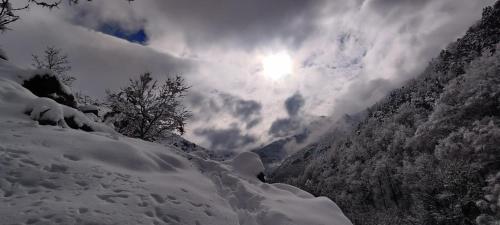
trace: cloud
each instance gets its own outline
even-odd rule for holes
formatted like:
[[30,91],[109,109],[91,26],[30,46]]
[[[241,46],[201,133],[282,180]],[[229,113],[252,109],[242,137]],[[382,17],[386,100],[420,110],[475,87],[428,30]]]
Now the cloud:
[[301,128],[301,121],[295,118],[281,118],[283,119],[278,119],[272,123],[272,124],[268,132],[269,134],[274,136],[275,137],[284,137],[295,134],[297,130]]
[[37,8],[32,8],[27,15],[22,15],[23,20],[14,24],[14,30],[1,35],[2,46],[8,53],[12,61],[21,67],[31,67],[31,53],[36,52],[41,52],[48,46],[55,46],[67,53],[72,64],[72,73],[77,79],[73,88],[84,92],[95,97],[104,97],[106,89],[116,89],[127,84],[130,77],[137,76],[145,72],[151,72],[156,78],[161,79],[174,74],[188,74],[197,69],[197,64],[193,60],[182,58],[110,36],[67,23],[59,18],[57,10],[47,11]]
[[416,11],[420,10],[427,4],[432,0],[367,0],[364,4],[368,7],[369,7],[378,13],[382,15],[386,15],[391,12],[400,11],[399,13],[403,14],[404,13],[408,13],[412,11]]
[[[460,36],[481,16],[481,9],[494,1],[481,1],[483,2],[460,0],[419,0],[415,1],[405,0],[365,0],[358,6],[352,7],[341,16],[333,14],[330,25],[332,29],[324,36],[316,36],[311,39],[311,45],[322,46],[332,43],[331,38],[340,35],[347,34],[349,38],[341,42],[330,50],[306,51],[305,55],[311,55],[319,52],[309,65],[315,65],[305,70],[326,74],[346,74],[333,80],[329,84],[323,81],[324,85],[317,84],[311,85],[317,88],[324,87],[330,90],[322,93],[330,93],[328,102],[311,99],[310,94],[302,91],[308,102],[317,101],[314,105],[331,105],[330,114],[337,118],[346,113],[352,113],[362,110],[378,101],[392,89],[403,85],[406,81],[422,72],[431,58],[437,56],[440,50]],[[306,111],[312,111],[309,107]]]
[[256,101],[252,100],[247,100],[241,99],[235,96],[226,93],[222,93],[218,95],[223,99],[223,107],[227,109],[232,115],[246,122],[254,121],[256,117],[260,117],[260,113],[261,111],[262,105]]
[[246,135],[242,134],[241,130],[235,126],[225,129],[211,129],[207,128],[194,130],[194,132],[196,135],[205,137],[210,143],[210,149],[218,151],[241,151],[241,148],[248,148],[248,145],[254,144],[257,139],[250,135]]
[[[269,1],[265,0],[243,1],[226,0],[201,2],[194,0],[177,1],[173,0],[153,2],[158,11],[158,17],[162,17],[168,21],[172,21],[171,25],[182,32],[187,41],[188,45],[205,47],[205,43],[226,44],[240,48],[253,48],[277,40],[295,45],[299,44],[311,34],[315,28],[315,21],[318,16],[317,11],[324,1],[312,0],[301,0],[297,1],[281,0]],[[169,28],[161,29],[155,26],[159,33],[169,32]]]
[[305,102],[305,100],[302,95],[298,92],[297,93],[293,95],[286,99],[285,103],[285,107],[290,117],[298,116],[296,115],[298,114],[300,109],[304,106]]
[[81,26],[97,30],[104,24],[113,24],[120,27],[123,31],[133,31],[138,30],[144,27],[146,23],[146,17],[138,14],[137,8],[123,0],[116,1],[94,0],[91,4],[87,3],[83,3],[70,6],[64,5],[62,11],[60,12],[62,17],[68,22]]
[[305,104],[305,100],[300,92],[296,92],[296,93],[289,97],[284,101],[284,107],[288,114],[288,118],[279,118],[274,121],[271,125],[270,130],[269,128],[268,133],[274,137],[284,137],[297,134],[302,131],[299,131],[304,128],[304,123],[305,123],[304,119],[299,115],[299,111],[302,109]]
[[[259,102],[251,100],[246,100],[236,96],[226,93],[214,90],[201,93],[197,92],[190,93],[187,97],[188,108],[193,111],[193,116],[188,124],[188,128],[192,133],[189,137],[193,140],[197,140],[197,143],[206,147],[224,151],[229,150],[241,151],[246,150],[253,144],[260,141],[257,137],[252,134],[252,130],[261,123],[262,119],[262,113],[261,115],[262,106]],[[223,139],[222,135],[230,135]]]
[[95,29],[99,24],[111,22],[118,23],[125,27],[136,27],[146,23],[149,34],[154,38],[162,38],[169,35],[173,32],[181,34],[187,46],[193,47],[206,48],[206,43],[221,44],[234,47],[250,49],[274,42],[285,42],[292,45],[298,45],[310,35],[316,29],[316,21],[319,17],[318,11],[326,1],[322,0],[279,0],[269,1],[265,0],[243,1],[226,0],[201,2],[194,0],[186,0],[180,1],[172,0],[136,1],[130,4],[123,1],[94,0],[92,4],[83,4],[70,8],[67,17],[76,24],[78,24]]
[[196,111],[195,115],[195,119],[207,122],[216,118],[222,118],[224,115],[229,116],[241,123],[245,123],[248,129],[258,124],[261,120],[262,115],[261,114],[262,105],[258,102],[253,100],[246,100],[230,94],[214,91],[212,92],[204,93],[194,92],[189,94],[187,101],[191,109]]

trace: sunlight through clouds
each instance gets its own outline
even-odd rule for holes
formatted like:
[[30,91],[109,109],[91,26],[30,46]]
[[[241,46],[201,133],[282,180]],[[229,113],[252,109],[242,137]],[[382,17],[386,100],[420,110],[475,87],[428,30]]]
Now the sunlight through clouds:
[[268,77],[273,80],[278,80],[288,75],[291,75],[293,66],[292,60],[289,54],[285,52],[281,52],[279,53],[273,54],[266,56],[262,59],[263,72],[266,77]]

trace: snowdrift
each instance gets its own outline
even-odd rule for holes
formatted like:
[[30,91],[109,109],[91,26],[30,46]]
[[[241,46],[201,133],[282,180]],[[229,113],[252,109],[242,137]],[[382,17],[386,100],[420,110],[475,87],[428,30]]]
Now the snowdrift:
[[[283,184],[269,184],[259,181],[256,176],[264,170],[263,165],[255,153],[244,153],[231,160],[224,162],[213,161],[193,151],[184,151],[177,147],[157,144],[121,136],[106,126],[89,120],[83,113],[47,98],[39,98],[21,86],[19,77],[25,72],[0,59],[0,224],[83,224],[88,225],[121,224],[150,224],[223,225],[227,224],[258,225],[345,225],[351,224],[334,202],[324,197],[317,198],[297,188]],[[68,117],[74,123],[68,125]]]

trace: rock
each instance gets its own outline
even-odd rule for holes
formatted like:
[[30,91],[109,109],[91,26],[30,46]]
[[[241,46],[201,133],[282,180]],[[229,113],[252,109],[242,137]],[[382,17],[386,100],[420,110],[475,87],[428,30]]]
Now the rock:
[[60,82],[60,80],[54,75],[48,73],[43,75],[36,75],[27,80],[24,81],[22,85],[29,90],[34,94],[39,97],[44,97],[52,99],[61,104],[74,108],[76,109],[77,103],[73,94],[68,91],[66,86]]

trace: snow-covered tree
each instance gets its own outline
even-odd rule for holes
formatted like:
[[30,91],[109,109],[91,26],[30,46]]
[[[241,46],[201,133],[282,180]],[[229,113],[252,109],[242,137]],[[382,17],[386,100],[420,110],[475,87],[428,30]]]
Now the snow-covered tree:
[[145,73],[137,79],[130,79],[129,86],[125,87],[114,93],[108,91],[108,101],[114,115],[113,123],[117,131],[125,135],[151,141],[168,136],[168,132],[176,130],[183,135],[184,129],[185,122],[190,113],[186,110],[182,103],[182,99],[189,88],[181,77],[177,75],[174,79],[169,78],[160,84],[158,81],[153,79],[150,73]]

